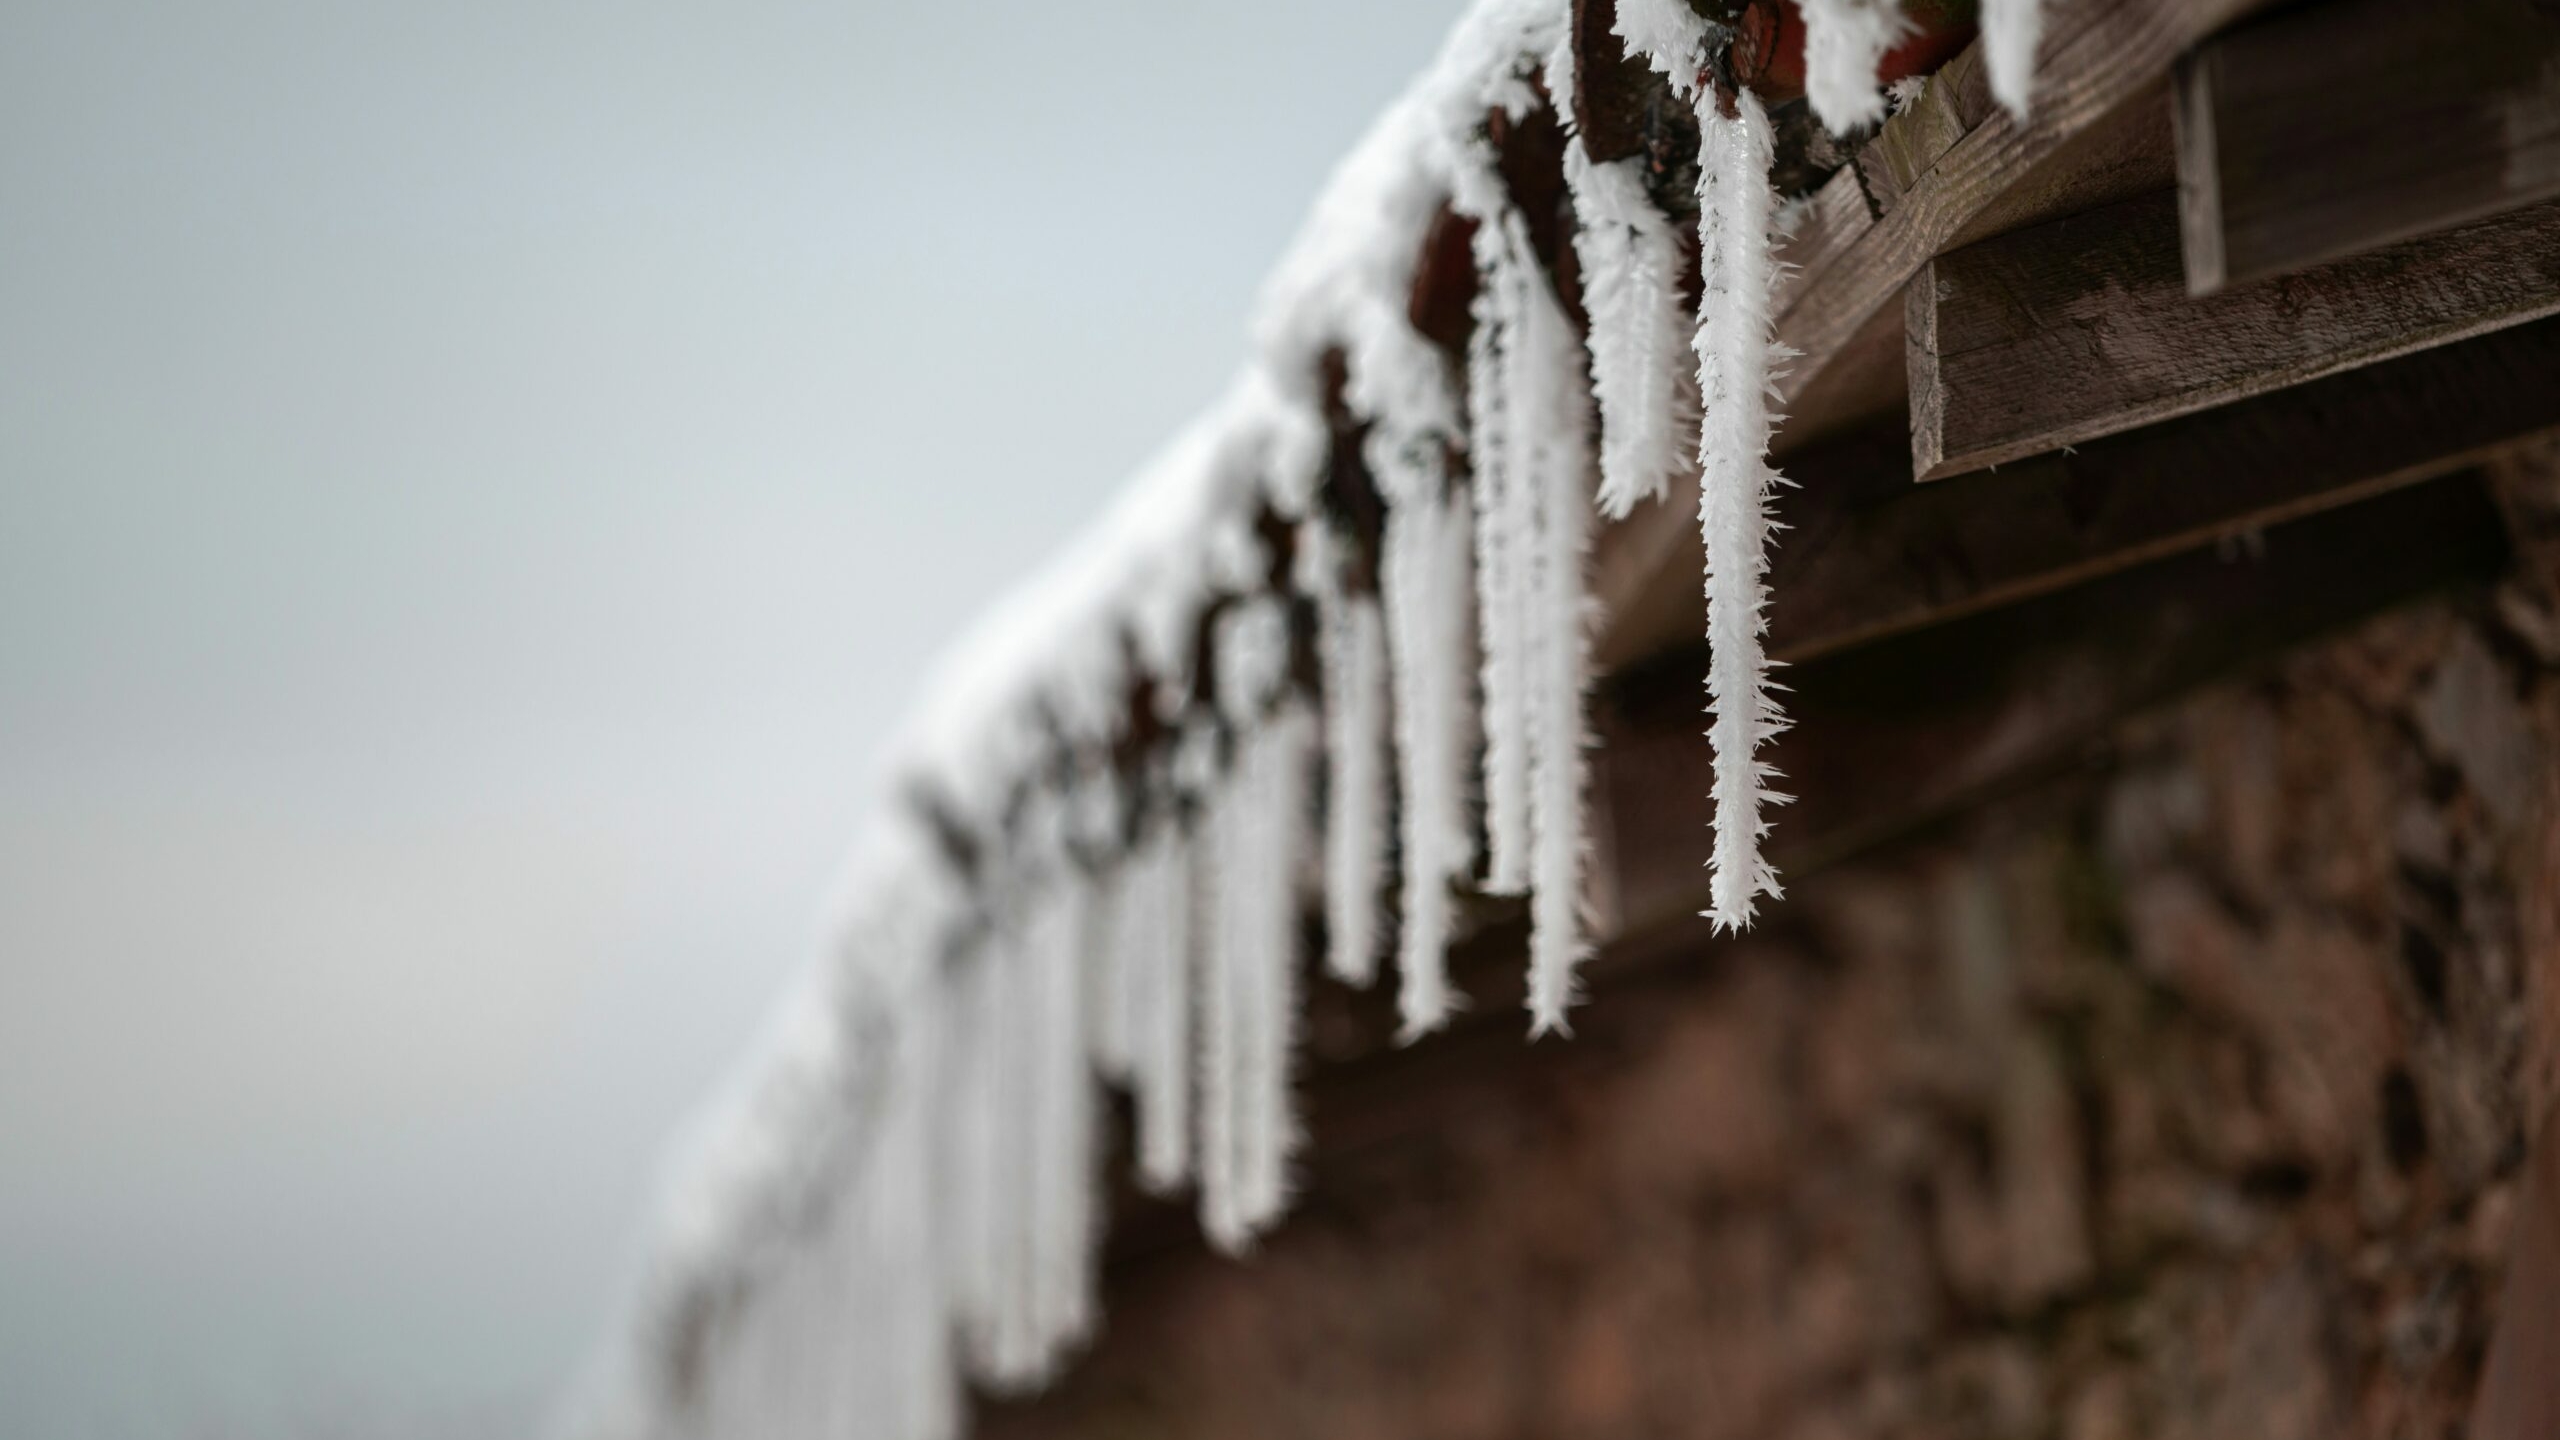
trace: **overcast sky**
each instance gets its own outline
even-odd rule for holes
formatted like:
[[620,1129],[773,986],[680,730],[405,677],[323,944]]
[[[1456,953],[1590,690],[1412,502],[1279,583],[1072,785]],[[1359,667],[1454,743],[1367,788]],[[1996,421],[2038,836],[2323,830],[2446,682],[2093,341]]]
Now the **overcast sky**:
[[864,803],[874,751],[939,644],[1060,540],[1233,369],[1253,293],[1335,158],[1434,49],[1460,0],[988,0],[984,3],[20,0],[0,6],[0,1433],[31,1438],[501,1436],[531,1430],[607,1320],[667,1132],[747,1041],[761,1008],[811,950],[825,885]]

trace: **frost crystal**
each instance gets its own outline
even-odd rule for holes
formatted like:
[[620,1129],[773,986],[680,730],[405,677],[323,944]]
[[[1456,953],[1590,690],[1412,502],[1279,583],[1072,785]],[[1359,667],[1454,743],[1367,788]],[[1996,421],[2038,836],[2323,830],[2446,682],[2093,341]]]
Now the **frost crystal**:
[[1909,31],[1897,0],[1803,0],[1807,96],[1814,114],[1834,134],[1844,134],[1879,122],[1886,113],[1877,75],[1883,58]]
[[1705,280],[1695,341],[1702,399],[1700,522],[1705,551],[1712,721],[1714,828],[1710,916],[1719,930],[1748,927],[1758,896],[1783,894],[1760,850],[1767,828],[1761,809],[1785,800],[1766,786],[1777,773],[1756,755],[1785,726],[1764,652],[1769,493],[1779,478],[1766,460],[1772,428],[1773,357],[1771,301],[1777,276],[1772,252],[1771,127],[1757,97],[1742,91],[1733,118],[1722,115],[1711,92],[1698,105],[1703,140],[1699,186]]

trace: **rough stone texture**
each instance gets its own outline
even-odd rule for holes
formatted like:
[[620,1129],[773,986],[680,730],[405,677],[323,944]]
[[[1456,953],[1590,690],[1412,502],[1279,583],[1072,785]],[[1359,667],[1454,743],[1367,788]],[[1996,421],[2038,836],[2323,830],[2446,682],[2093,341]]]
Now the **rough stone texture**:
[[2529,1131],[2559,1090],[2560,622],[2529,544],[2505,586],[2401,609],[2123,725],[2079,770],[1804,884],[1766,930],[1603,985],[1570,1044],[1513,1045],[1440,1092],[1396,1135],[1320,1161],[1306,1203],[1256,1258],[1232,1264],[1183,1248],[1121,1259],[1111,1278],[1109,1332],[1052,1395],[980,1414],[989,1436],[1451,1437],[2051,1437],[2066,1440],[2458,1436],[2494,1316]]

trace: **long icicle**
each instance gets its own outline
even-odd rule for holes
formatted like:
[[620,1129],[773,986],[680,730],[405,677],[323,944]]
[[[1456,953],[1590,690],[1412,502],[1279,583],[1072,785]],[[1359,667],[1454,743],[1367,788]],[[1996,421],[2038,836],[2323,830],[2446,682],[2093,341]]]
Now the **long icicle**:
[[1194,875],[1182,818],[1168,804],[1166,813],[1155,816],[1136,853],[1125,864],[1134,873],[1123,903],[1132,913],[1132,1074],[1137,1116],[1138,1173],[1142,1186],[1159,1195],[1178,1188],[1189,1176],[1191,1162],[1192,1008]]
[[1034,1258],[1032,1327],[1037,1339],[1039,1373],[1053,1373],[1065,1351],[1086,1337],[1094,1321],[1095,1241],[1099,1179],[1095,1141],[1095,1086],[1088,1065],[1084,961],[1091,882],[1061,851],[1030,913],[1024,958],[1032,1001],[1033,1111],[1028,1141],[1033,1151]]
[[1699,186],[1705,278],[1696,342],[1702,400],[1700,520],[1705,549],[1715,831],[1708,916],[1719,930],[1748,927],[1759,895],[1781,898],[1782,891],[1760,848],[1768,827],[1762,807],[1785,801],[1766,784],[1776,773],[1757,754],[1785,725],[1763,649],[1770,493],[1779,478],[1766,459],[1772,430],[1772,297],[1777,274],[1772,245],[1771,130],[1760,101],[1747,90],[1737,92],[1734,117],[1723,115],[1712,87],[1697,97],[1702,143]]
[[1238,734],[1230,769],[1221,784],[1210,823],[1213,920],[1204,1011],[1203,1143],[1200,1212],[1204,1233],[1220,1250],[1241,1251],[1276,1218],[1285,1192],[1285,1160],[1293,1135],[1288,1089],[1290,1039],[1295,1027],[1295,884],[1305,792],[1304,753],[1314,721],[1299,701],[1266,714],[1285,682],[1289,647],[1287,614],[1279,601],[1266,596],[1245,601],[1220,621],[1217,646],[1219,707]]
[[1235,1231],[1219,1243],[1239,1249],[1278,1221],[1289,1197],[1289,1167],[1300,1137],[1291,1086],[1299,1010],[1297,873],[1304,845],[1308,766],[1314,743],[1315,719],[1303,701],[1289,700],[1247,741],[1238,818],[1254,861],[1246,922],[1251,928],[1243,983],[1251,998],[1243,1013],[1250,1027],[1242,1045],[1241,1119]]
[[[1521,290],[1509,349],[1521,443],[1514,474],[1531,499],[1529,522],[1513,537],[1523,552],[1532,621],[1526,637],[1530,753],[1531,925],[1528,1000],[1534,1035],[1562,1029],[1586,943],[1581,922],[1588,631],[1584,571],[1590,530],[1591,402],[1585,355],[1551,285],[1533,263]],[[1516,212],[1503,217],[1511,253],[1526,260],[1531,253],[1524,222]]]
[[[1602,163],[1591,160],[1578,130],[1568,134],[1562,165],[1578,224],[1574,239],[1589,330],[1590,373],[1600,417],[1600,509],[1611,519],[1623,519],[1640,500],[1660,498],[1672,476],[1687,470],[1697,413],[1685,354],[1688,329],[1679,291],[1681,252],[1675,227],[1648,194],[1642,155]],[[1568,44],[1547,62],[1548,85],[1560,114],[1570,116],[1575,61]]]
[[1507,201],[1482,201],[1474,251],[1482,281],[1475,303],[1468,364],[1469,450],[1474,507],[1484,749],[1484,792],[1487,847],[1485,891],[1513,896],[1525,892],[1529,878],[1527,649],[1532,593],[1530,542],[1537,502],[1530,480],[1521,473],[1521,448],[1534,436],[1516,409],[1519,399],[1513,354],[1530,262],[1515,248],[1502,218],[1510,211]]
[[1381,576],[1389,638],[1400,793],[1399,836],[1403,862],[1398,956],[1401,1033],[1407,1040],[1444,1025],[1454,1004],[1445,961],[1452,925],[1451,886],[1472,866],[1472,837],[1467,817],[1469,608],[1477,593],[1471,576],[1472,526],[1464,492],[1449,487],[1435,456],[1437,441],[1419,437],[1401,443],[1373,442],[1371,459],[1390,497]]
[[1319,522],[1307,527],[1301,542],[1302,582],[1317,598],[1319,655],[1326,703],[1327,806],[1324,837],[1329,974],[1362,988],[1374,983],[1378,962],[1380,897],[1386,851],[1390,749],[1386,634],[1377,596],[1350,587],[1341,541]]

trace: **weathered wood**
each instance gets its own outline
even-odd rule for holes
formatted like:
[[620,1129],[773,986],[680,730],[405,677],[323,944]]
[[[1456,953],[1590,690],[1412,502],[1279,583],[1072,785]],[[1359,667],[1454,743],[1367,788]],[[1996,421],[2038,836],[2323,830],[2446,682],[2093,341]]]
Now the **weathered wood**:
[[[2474,475],[2425,484],[2266,531],[2260,543],[2230,557],[2205,550],[2170,558],[2025,605],[2008,607],[1796,667],[1787,675],[1794,728],[1778,739],[1771,757],[1797,800],[1776,815],[1769,848],[1791,874],[1877,842],[2064,756],[2116,716],[2205,679],[2231,665],[2447,582],[2494,573],[2507,557],[2500,517]],[[1616,878],[1625,940],[1691,915],[1703,904],[1711,837],[1697,807],[1710,788],[1710,754],[1701,742],[1704,656],[1693,653],[1638,670],[1613,687],[1600,719],[1596,785],[1618,862]]]
[[2243,402],[1936,485],[1911,487],[1898,427],[1802,457],[1799,488],[1781,494],[1778,514],[1789,526],[1773,552],[1769,645],[1774,655],[1798,661],[2036,594],[2476,463],[2500,448],[2560,424],[2560,317],[2369,366]]
[[2164,192],[2002,236],[1935,258],[1916,275],[1907,297],[1906,328],[1914,474],[1923,481],[2015,460],[2560,312],[2560,203],[2544,203],[2301,272],[2193,299],[2185,291],[2174,194]]
[[[2267,0],[2051,0],[2039,56],[2037,107],[2025,123],[1996,107],[1983,108],[1961,139],[1939,151],[1933,141],[1912,147],[1936,158],[1890,196],[1873,197],[1857,169],[1843,170],[1810,198],[1783,256],[1795,268],[1782,297],[1776,337],[1801,355],[1779,384],[1787,415],[1776,442],[1782,457],[1902,407],[1900,296],[1908,279],[1930,257],[1959,244],[2171,184],[2174,173],[2166,105],[2167,70],[2177,55]],[[1599,536],[1594,587],[1609,608],[1594,654],[1604,667],[1620,666],[1659,650],[1667,637],[1651,625],[1666,611],[1657,601],[1696,587],[1696,572],[1665,528],[1694,524],[1696,485],[1685,481],[1658,505]],[[1883,133],[1941,122],[1914,111],[1889,121]]]
[[2331,0],[2281,12],[2214,37],[2182,60],[2174,73],[2175,115],[2187,283],[2194,295],[2348,255],[2560,195],[2560,9],[2532,0]]
[[2500,1306],[2471,1419],[2470,1440],[2545,1440],[2560,1433],[2560,1110],[2555,1110],[2543,1124],[2517,1211]]
[[[1908,439],[1898,418],[1798,455],[1789,465],[1800,484],[1777,495],[1781,531],[1772,554],[1769,648],[1779,659],[1798,661],[2067,585],[2201,543],[2465,466],[2510,443],[2560,425],[2560,317],[2418,353],[2001,468],[1927,486],[1911,486]],[[1613,616],[1616,632],[1656,651],[1689,643],[1703,631],[1703,601],[1694,585],[1628,597],[1645,609]],[[1704,560],[1694,528],[1658,527],[1659,570],[1695,576]]]

